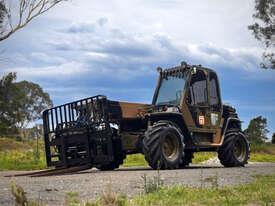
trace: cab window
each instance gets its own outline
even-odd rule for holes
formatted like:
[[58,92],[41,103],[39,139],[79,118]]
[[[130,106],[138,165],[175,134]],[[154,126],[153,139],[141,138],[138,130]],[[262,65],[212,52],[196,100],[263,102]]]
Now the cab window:
[[187,100],[190,105],[207,105],[208,100],[207,97],[207,80],[206,76],[204,72],[200,70],[199,70],[194,74],[192,75],[190,83],[190,87],[189,91],[188,100]]
[[210,102],[210,106],[219,108],[220,104],[220,99],[218,85],[217,75],[215,73],[211,72],[210,71],[209,80],[209,94]]

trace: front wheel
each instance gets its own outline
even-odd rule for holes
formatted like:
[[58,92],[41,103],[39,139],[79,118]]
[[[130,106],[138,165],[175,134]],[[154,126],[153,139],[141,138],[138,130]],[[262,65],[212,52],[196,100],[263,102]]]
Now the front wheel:
[[181,162],[183,151],[182,136],[180,131],[175,127],[170,124],[163,122],[157,122],[151,127],[146,131],[145,136],[143,140],[143,149],[146,160],[150,166],[154,169],[174,169],[179,168]]
[[224,141],[222,145],[218,151],[218,157],[222,165],[226,167],[236,167],[243,166],[248,163],[247,162],[249,158],[250,149],[249,144],[247,139],[243,133],[240,129],[237,129],[233,128],[235,129],[230,129],[226,132]]

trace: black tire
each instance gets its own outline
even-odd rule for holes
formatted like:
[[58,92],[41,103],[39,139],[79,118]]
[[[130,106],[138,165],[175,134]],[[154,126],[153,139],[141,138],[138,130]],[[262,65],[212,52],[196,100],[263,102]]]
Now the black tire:
[[184,168],[188,166],[189,166],[190,163],[192,163],[193,153],[194,152],[186,151],[185,151],[182,158],[182,162],[180,164],[180,168]]
[[154,169],[178,169],[182,160],[183,148],[182,138],[183,139],[181,132],[173,125],[166,122],[157,122],[145,132],[145,136],[143,140],[143,150],[145,158],[149,165]]
[[238,167],[243,166],[248,163],[247,162],[249,158],[250,152],[250,147],[247,139],[244,134],[240,129],[236,128],[231,128],[233,129],[230,129],[226,132],[224,141],[221,147],[219,148],[218,153],[218,157],[222,165],[226,167]]
[[120,139],[113,139],[113,144],[114,156],[114,160],[110,162],[107,164],[98,165],[97,168],[103,171],[113,170],[119,168],[120,165],[123,164],[123,160],[125,159],[126,155],[122,148],[122,144]]

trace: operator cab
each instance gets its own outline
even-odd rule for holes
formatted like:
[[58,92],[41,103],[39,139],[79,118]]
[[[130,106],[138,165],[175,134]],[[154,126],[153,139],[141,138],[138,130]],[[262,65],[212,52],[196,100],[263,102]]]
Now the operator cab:
[[201,145],[205,144],[206,145],[218,143],[221,140],[220,135],[221,130],[222,106],[218,79],[216,74],[213,70],[201,67],[202,66],[193,66],[182,64],[181,66],[163,70],[159,69],[160,73],[159,81],[153,100],[153,104],[157,107],[165,107],[166,112],[172,110],[167,110],[167,108],[178,108],[178,110],[182,115],[184,121],[189,131],[193,136],[193,141]]

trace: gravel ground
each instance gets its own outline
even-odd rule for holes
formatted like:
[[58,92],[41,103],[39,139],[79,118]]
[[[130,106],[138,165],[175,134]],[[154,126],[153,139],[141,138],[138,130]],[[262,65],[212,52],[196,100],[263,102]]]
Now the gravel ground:
[[[138,167],[134,168],[121,168],[115,171],[99,171],[95,169],[88,170],[72,174],[44,177],[27,177],[25,176],[9,178],[11,177],[3,177],[6,175],[22,173],[18,171],[10,171],[0,172],[0,206],[13,205],[13,198],[10,191],[10,181],[13,179],[24,188],[28,198],[35,199],[39,199],[40,198],[45,205],[64,205],[66,193],[71,192],[75,192],[79,193],[81,199],[86,200],[96,199],[110,184],[114,192],[115,191],[124,194],[130,197],[139,194],[143,191],[143,181],[141,177],[145,174],[149,177],[157,175],[157,171],[152,170],[149,168],[143,168]],[[275,174],[275,163],[257,163],[249,164],[243,168],[224,168],[217,163],[208,161],[207,163],[200,165],[193,165],[188,168],[179,170],[172,170],[160,171],[160,176],[163,180],[165,185],[185,185],[203,187],[212,186],[211,177],[218,176],[218,186],[242,184],[252,181],[255,174]]]

